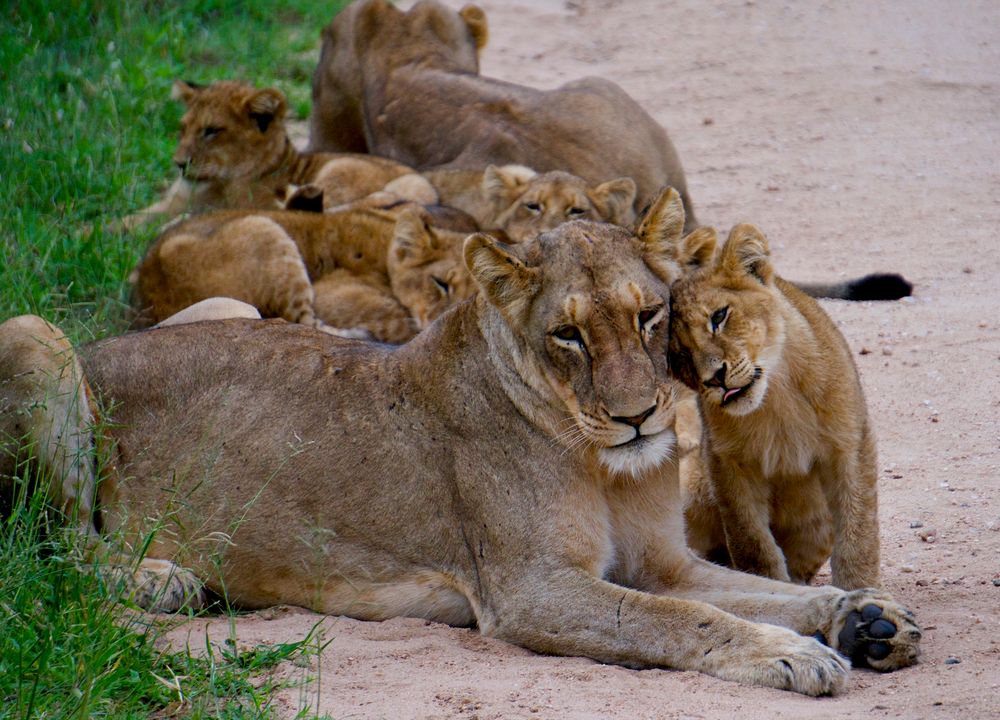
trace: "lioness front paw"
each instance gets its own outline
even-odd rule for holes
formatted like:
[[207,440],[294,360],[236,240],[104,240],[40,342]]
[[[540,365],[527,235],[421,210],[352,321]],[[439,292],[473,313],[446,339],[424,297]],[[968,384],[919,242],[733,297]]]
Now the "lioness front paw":
[[185,607],[195,610],[201,609],[206,603],[202,584],[193,573],[167,560],[147,558],[142,560],[138,568],[133,571],[127,567],[117,565],[103,568],[103,572],[107,578],[119,585],[120,591],[139,607],[154,612],[175,612]]
[[838,605],[833,621],[830,642],[839,652],[848,657],[856,667],[868,667],[881,671],[889,671],[915,664],[920,654],[919,643],[922,635],[912,613],[894,601],[888,594],[872,589],[862,589],[847,593]]
[[830,695],[836,694],[843,690],[850,671],[850,663],[834,650],[811,638],[801,636],[785,628],[768,628],[749,656],[737,658],[737,664],[731,668],[721,668],[717,675],[739,681],[779,689],[790,690],[811,696]]

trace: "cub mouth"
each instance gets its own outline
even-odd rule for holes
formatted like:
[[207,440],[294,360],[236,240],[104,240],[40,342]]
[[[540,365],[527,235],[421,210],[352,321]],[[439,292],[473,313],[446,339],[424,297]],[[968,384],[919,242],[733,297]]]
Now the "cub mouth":
[[756,367],[753,375],[749,382],[745,385],[737,388],[723,388],[723,393],[720,405],[725,406],[745,395],[747,391],[754,386],[756,382],[762,375],[762,371],[760,367]]

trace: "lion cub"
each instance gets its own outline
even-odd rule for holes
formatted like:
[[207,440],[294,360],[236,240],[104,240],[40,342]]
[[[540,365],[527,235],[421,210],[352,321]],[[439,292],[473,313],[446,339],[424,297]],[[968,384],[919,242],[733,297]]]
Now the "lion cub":
[[424,176],[434,188],[442,204],[460,209],[473,217],[481,228],[504,230],[512,242],[522,242],[567,221],[581,219],[606,222],[629,227],[634,220],[635,182],[629,178],[617,178],[592,187],[581,177],[566,172],[554,171],[540,174],[522,165],[489,166],[482,170],[439,170],[423,172]]
[[314,184],[322,187],[327,205],[337,205],[359,199],[388,185],[400,194],[419,202],[434,202],[436,197],[431,186],[410,168],[394,161],[369,155],[342,153],[300,153],[288,136],[285,123],[287,105],[284,93],[274,88],[259,89],[241,82],[221,81],[205,86],[176,80],[171,95],[188,107],[182,118],[180,139],[173,160],[182,173],[160,201],[122,220],[123,227],[130,229],[153,221],[166,221],[183,213],[226,208],[277,209],[289,185]]
[[707,448],[707,478],[693,488],[687,510],[689,541],[695,550],[711,558],[730,561],[735,568],[778,579],[808,582],[832,552],[833,585],[846,589],[879,586],[879,550],[875,446],[860,382],[846,341],[817,302],[774,274],[767,240],[756,227],[736,225],[719,253],[715,253],[715,231],[702,228],[684,239],[682,252],[693,265],[704,264],[681,278],[672,289],[671,363],[681,379],[699,394]]
[[328,330],[334,328],[357,330],[383,342],[404,343],[447,308],[473,293],[472,283],[462,262],[461,247],[467,234],[433,226],[431,214],[407,202],[384,210],[359,202],[325,214],[291,211],[220,211],[202,214],[171,227],[154,242],[133,274],[134,294],[140,325],[158,322],[201,300],[222,295],[252,304],[266,317],[278,317]]

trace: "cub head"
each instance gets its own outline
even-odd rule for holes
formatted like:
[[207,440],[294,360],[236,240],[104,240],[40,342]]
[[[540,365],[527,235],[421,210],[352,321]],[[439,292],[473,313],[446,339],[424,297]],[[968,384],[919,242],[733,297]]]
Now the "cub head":
[[556,440],[571,450],[596,453],[597,460],[612,474],[635,476],[670,459],[677,441],[673,431],[675,382],[669,372],[667,350],[671,283],[682,274],[674,255],[684,224],[684,209],[676,191],[668,189],[659,196],[635,233],[615,225],[571,220],[523,245],[505,245],[484,234],[471,235],[465,244],[465,260],[480,290],[481,326],[493,349],[492,358],[503,358],[521,378],[511,396],[534,421],[549,428]]
[[570,220],[589,220],[627,226],[634,221],[633,204],[636,194],[636,184],[631,178],[619,178],[591,187],[580,177],[564,172],[556,171],[539,174],[520,166],[507,166],[499,167],[490,165],[484,173],[482,190],[485,197],[498,211],[496,226],[505,230],[513,242],[522,242]]
[[439,315],[452,306],[474,294],[476,289],[463,262],[462,244],[468,234],[434,226],[429,212],[418,206],[409,206],[400,212],[388,251],[387,268],[393,293],[409,311],[421,330]]
[[761,406],[770,381],[781,367],[786,325],[777,306],[777,290],[766,237],[753,225],[741,224],[733,228],[720,252],[714,253],[715,235],[701,228],[688,236],[690,247],[685,251],[695,267],[674,285],[671,330],[671,360],[674,370],[687,385],[700,393],[708,407],[736,416],[749,414]]
[[359,0],[341,11],[323,31],[321,54],[313,79],[313,112],[310,123],[310,150],[366,152],[367,148],[361,109],[364,79],[369,70],[378,74],[405,63],[419,62],[475,74],[479,71],[478,55],[489,39],[485,13],[475,5],[467,5],[457,12],[434,0],[421,0],[406,12],[383,0]]
[[195,181],[224,181],[261,176],[275,169],[283,160],[288,140],[285,127],[286,103],[285,96],[275,88],[258,89],[240,82],[223,81],[201,86],[183,81],[175,81],[172,96],[185,104],[186,110],[181,120],[181,135],[173,160],[186,177]]

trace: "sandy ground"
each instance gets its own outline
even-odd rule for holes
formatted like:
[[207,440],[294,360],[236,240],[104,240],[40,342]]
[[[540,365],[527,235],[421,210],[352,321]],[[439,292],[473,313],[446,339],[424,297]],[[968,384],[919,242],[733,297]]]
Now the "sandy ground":
[[[289,663],[277,672],[303,685],[283,692],[277,703],[285,716],[304,709],[338,718],[839,718],[843,717],[980,718],[1000,716],[1000,427],[1000,318],[1000,245],[1000,3],[988,0],[944,4],[928,0],[784,3],[780,2],[549,0],[533,2],[483,1],[492,27],[482,74],[546,88],[588,74],[615,79],[669,129],[686,167],[700,221],[726,228],[738,221],[755,221],[770,237],[781,274],[801,281],[853,276],[876,270],[899,270],[917,285],[912,300],[879,304],[824,301],[855,350],[879,440],[884,578],[888,589],[915,611],[926,632],[922,664],[888,676],[856,670],[843,696],[818,700],[672,671],[634,671],[575,658],[543,657],[469,631],[406,619],[372,624],[283,608],[238,619],[234,625],[238,645],[299,640],[319,621],[327,648],[304,668]],[[204,646],[204,632],[219,643],[230,633],[229,619],[194,620],[171,635],[176,643]]]

